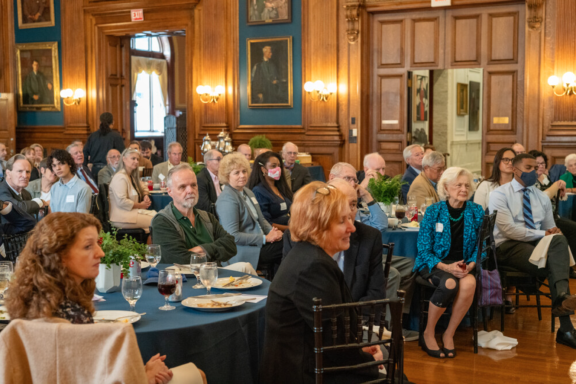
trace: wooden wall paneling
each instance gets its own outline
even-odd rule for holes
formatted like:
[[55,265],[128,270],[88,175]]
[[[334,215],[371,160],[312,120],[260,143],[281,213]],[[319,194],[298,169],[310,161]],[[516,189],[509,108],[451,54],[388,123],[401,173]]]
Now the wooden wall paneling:
[[513,12],[493,13],[488,13],[488,47],[487,51],[488,57],[488,64],[518,64],[518,51],[519,17],[519,11],[511,11]]
[[376,47],[375,47],[378,51],[377,56],[379,59],[378,68],[404,68],[405,64],[405,56],[406,50],[405,45],[406,41],[405,34],[406,36],[405,29],[406,20],[400,19],[395,20],[383,20],[378,22],[376,37],[378,40]]
[[469,10],[447,10],[446,23],[447,38],[446,47],[447,67],[477,67],[481,66],[482,39],[482,16],[481,12],[474,13],[470,14]]
[[415,17],[411,18],[410,27],[410,67],[442,68],[444,60],[444,24],[445,18],[443,12],[435,12],[431,11],[429,16],[421,17]]
[[65,149],[71,142],[71,140],[65,139],[65,127],[61,126],[18,126],[17,148],[20,149],[29,146],[34,143],[41,143],[46,151],[48,155],[55,149]]
[[[369,12],[379,12],[402,11],[427,9],[431,9],[430,0],[365,0],[365,6]],[[517,0],[451,0],[452,8],[463,7],[483,6],[500,5],[503,3],[518,3]]]
[[14,10],[12,1],[1,1],[0,6],[0,38],[0,114],[2,121],[0,125],[0,141],[5,144],[9,155],[13,155],[16,150],[16,134],[15,129],[17,122],[15,95],[17,91],[16,88],[16,80],[14,36]]
[[574,142],[563,143],[561,142],[554,143],[547,143],[542,146],[542,150],[548,157],[548,166],[550,167],[553,165],[558,164],[565,165],[565,158],[567,155],[575,153],[575,146]]
[[106,73],[106,88],[105,111],[112,113],[114,117],[114,129],[119,131],[127,143],[131,140],[130,133],[130,102],[131,98],[130,73],[130,37],[121,37],[108,35],[106,38],[105,58],[104,62]]
[[515,135],[517,128],[516,120],[517,120],[516,114],[518,94],[517,89],[518,74],[517,71],[494,71],[486,70],[486,74],[484,99],[486,102],[484,106],[486,113],[486,134],[506,134]]

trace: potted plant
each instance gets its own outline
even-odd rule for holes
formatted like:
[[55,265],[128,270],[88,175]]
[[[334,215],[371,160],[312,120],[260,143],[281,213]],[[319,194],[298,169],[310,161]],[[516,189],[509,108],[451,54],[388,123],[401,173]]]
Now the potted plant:
[[117,237],[117,229],[113,227],[110,232],[101,231],[100,236],[99,243],[105,255],[100,261],[99,274],[96,280],[96,287],[100,293],[111,293],[119,290],[120,286],[121,273],[128,275],[129,271],[130,263],[132,257],[138,261],[143,260],[146,249],[146,244],[139,243],[133,238],[126,236],[118,242]]
[[401,180],[402,175],[397,175],[391,178],[386,178],[383,175],[377,174],[377,178],[371,179],[368,184],[368,189],[372,196],[379,204],[385,213],[390,216],[392,212],[392,203],[400,197],[401,189],[402,185],[407,184],[407,182]]
[[272,144],[270,140],[264,135],[256,135],[249,140],[248,144],[252,149],[253,153],[255,149],[263,148],[272,149]]
[[198,174],[205,166],[206,165],[195,162],[193,158],[189,156],[188,158],[188,162],[189,164],[192,168],[195,174]]

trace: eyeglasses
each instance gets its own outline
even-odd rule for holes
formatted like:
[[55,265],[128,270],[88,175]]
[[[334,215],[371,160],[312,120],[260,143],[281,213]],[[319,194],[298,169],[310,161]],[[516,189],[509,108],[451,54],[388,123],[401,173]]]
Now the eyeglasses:
[[296,156],[298,153],[299,152],[286,152],[286,155]]
[[328,184],[328,186],[319,188],[320,189],[315,190],[315,191],[312,197],[312,201],[314,201],[316,199],[317,193],[318,193],[323,196],[327,196],[332,192],[330,191],[336,188]]
[[350,176],[346,176],[342,178],[349,183],[352,182],[354,182],[354,184],[358,184],[358,179],[356,177]]
[[109,156],[108,159],[118,159],[122,156],[115,155],[117,156]]
[[223,159],[221,158],[217,158],[215,159],[210,159],[207,161],[214,161],[219,162]]
[[540,167],[544,167],[547,165],[544,163],[538,163],[537,161],[537,166]]
[[503,158],[502,157],[501,162],[505,164],[509,164],[513,162],[512,161],[515,159],[511,158]]

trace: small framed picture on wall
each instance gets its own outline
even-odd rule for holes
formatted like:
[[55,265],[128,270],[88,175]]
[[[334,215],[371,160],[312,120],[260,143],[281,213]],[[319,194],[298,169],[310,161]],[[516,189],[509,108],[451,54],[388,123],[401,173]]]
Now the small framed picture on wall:
[[18,111],[60,111],[60,84],[59,77],[58,42],[47,42],[45,43],[36,43],[16,44],[17,64],[18,86]]
[[246,0],[247,6],[247,24],[250,25],[268,24],[275,23],[291,23],[291,16],[292,0]]
[[54,10],[54,0],[17,0],[18,20],[18,26],[20,29],[35,28],[50,27],[55,25]]
[[412,100],[413,108],[413,122],[423,122],[428,121],[429,103],[429,77],[424,75],[414,74],[413,77],[413,102]]
[[457,83],[457,115],[459,116],[463,116],[468,114],[468,84],[462,83]]

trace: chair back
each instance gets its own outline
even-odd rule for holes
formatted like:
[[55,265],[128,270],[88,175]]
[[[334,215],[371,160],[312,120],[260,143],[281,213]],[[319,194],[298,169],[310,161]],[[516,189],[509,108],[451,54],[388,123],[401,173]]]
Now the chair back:
[[[313,298],[314,327],[315,379],[316,384],[323,384],[323,374],[356,370],[381,365],[386,366],[387,378],[368,382],[371,383],[403,383],[403,353],[402,316],[405,292],[400,290],[398,294],[398,299],[386,299],[362,302],[329,305],[323,306],[320,298]],[[323,360],[323,353],[329,351],[355,350],[376,345],[384,345],[389,347],[389,355],[387,359],[347,366],[324,367]],[[380,316],[380,323],[376,341],[370,341],[373,331],[376,310],[389,304],[391,315],[391,337],[383,339],[383,333],[385,326],[384,316]],[[368,342],[363,342],[363,313],[368,312]],[[332,345],[323,345],[323,331],[331,332]],[[355,324],[355,329],[351,329],[350,314],[353,310],[358,318]],[[338,329],[338,318],[343,316],[343,329]],[[337,343],[338,336],[344,334],[344,344]],[[329,312],[329,320],[324,321],[324,312]],[[397,382],[393,379],[397,377]]]
[[97,214],[100,209],[98,202],[98,195],[94,194],[91,197],[91,204],[89,213],[92,214]]
[[98,213],[96,216],[99,220],[101,222],[102,228],[105,232],[110,232],[111,228],[109,220],[109,202],[108,198],[109,194],[109,184],[103,183],[99,185],[99,192],[97,196],[97,203],[99,208]]
[[561,175],[565,174],[566,173],[566,169],[565,165],[561,164],[555,164],[550,168],[549,173],[549,178],[552,183],[553,183],[559,180]]
[[[478,250],[476,258],[476,265],[480,266],[482,261],[489,259],[491,253],[493,253],[494,260],[496,261],[495,252],[495,246],[494,239],[493,235],[497,211],[495,211],[491,214],[486,214],[483,219],[482,224],[478,232],[477,246]],[[486,251],[486,258],[484,259],[482,258],[482,254]],[[476,268],[476,273],[479,273],[480,268]],[[486,211],[488,212],[488,208]]]
[[152,177],[153,169],[154,168],[144,168],[141,173],[141,177]]
[[14,263],[15,263],[18,257],[25,246],[28,239],[31,235],[31,232],[24,232],[26,233],[12,234],[2,234],[2,244],[4,245],[5,255],[6,259]]
[[385,260],[384,273],[384,288],[387,287],[388,283],[388,279],[392,261],[394,247],[395,245],[394,243],[390,243],[388,244],[383,244],[383,248],[388,250],[387,251],[387,255]]

